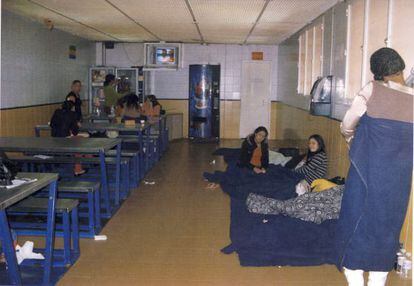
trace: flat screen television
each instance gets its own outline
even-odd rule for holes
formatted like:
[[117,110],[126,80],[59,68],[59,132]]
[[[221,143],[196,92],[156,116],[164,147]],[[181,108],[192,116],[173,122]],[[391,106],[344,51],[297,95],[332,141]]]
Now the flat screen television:
[[172,47],[156,47],[155,56],[155,63],[158,65],[176,65],[177,61],[177,57],[176,48]]

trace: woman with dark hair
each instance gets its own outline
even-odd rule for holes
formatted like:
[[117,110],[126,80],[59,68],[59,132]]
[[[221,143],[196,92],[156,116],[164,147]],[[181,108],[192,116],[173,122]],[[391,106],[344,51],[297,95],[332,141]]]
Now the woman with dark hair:
[[74,80],[71,85],[71,90],[66,97],[66,100],[69,100],[68,99],[73,101],[75,105],[75,110],[76,116],[78,121],[82,121],[82,112],[81,108],[82,106],[82,102],[80,98],[80,94],[82,85],[80,80]]
[[[88,137],[88,135],[79,133],[80,122],[77,120],[77,116],[75,112],[75,106],[74,102],[70,99],[64,101],[61,108],[56,110],[53,115],[50,122],[51,132],[51,137],[72,137],[77,136]],[[74,175],[79,176],[87,172],[82,168],[81,164],[74,164]],[[82,155],[75,155],[76,157],[80,157]]]
[[160,116],[161,110],[161,106],[156,97],[154,96],[156,95],[149,95],[147,96],[142,108],[142,114],[149,117],[156,117]]
[[370,67],[375,79],[370,82],[358,92],[350,108],[346,113],[341,124],[341,131],[347,142],[350,143],[354,136],[356,128],[360,119],[367,109],[367,104],[372,94],[374,85],[379,84],[395,90],[408,91],[411,89],[405,85],[405,79],[404,81],[403,71],[405,68],[405,62],[397,52],[390,48],[381,48],[372,54],[370,61]]
[[403,72],[405,65],[404,61],[395,50],[388,48],[381,48],[372,54],[370,61],[370,67],[375,79],[367,84],[356,96],[350,108],[345,115],[341,126],[341,130],[347,142],[351,143],[349,155],[351,163],[343,196],[341,210],[336,231],[335,248],[337,252],[337,267],[344,272],[349,285],[364,285],[364,271],[369,271],[369,278],[368,285],[382,286],[386,284],[387,274],[393,268],[399,245],[399,239],[407,208],[412,184],[413,150],[413,103],[414,89],[405,86]]
[[74,110],[75,109],[75,105],[73,101],[69,99],[64,101],[60,109],[55,110],[50,122],[51,130],[51,137],[63,137],[76,136],[79,132],[79,127],[76,114]]
[[123,97],[118,101],[118,105],[122,108],[121,115],[123,120],[136,120],[140,118],[141,116],[140,110],[139,99],[137,95],[132,93]]
[[243,142],[241,148],[241,152],[238,166],[248,168],[253,170],[257,174],[261,173],[265,173],[268,167],[269,163],[269,149],[267,140],[268,132],[266,128],[262,126],[256,128],[253,134],[249,135]]
[[[239,159],[236,165],[241,168],[247,168],[251,170],[256,174],[265,174],[266,170],[269,166],[269,149],[267,140],[268,132],[266,128],[262,126],[255,129],[254,133],[246,137],[242,144]],[[215,189],[221,186],[217,183],[210,183],[207,185],[207,189]]]
[[307,182],[306,188],[308,189],[312,182],[317,179],[324,178],[327,172],[327,168],[328,160],[325,149],[325,144],[323,139],[319,134],[314,134],[309,137],[308,142],[308,151],[306,155],[302,161],[296,166],[295,171],[296,172],[305,176],[306,184]]

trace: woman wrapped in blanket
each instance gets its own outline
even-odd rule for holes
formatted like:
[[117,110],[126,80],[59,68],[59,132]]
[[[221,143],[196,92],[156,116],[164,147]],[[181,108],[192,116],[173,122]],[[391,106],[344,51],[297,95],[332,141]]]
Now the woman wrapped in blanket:
[[[262,126],[255,129],[254,133],[246,137],[242,144],[241,149],[240,157],[237,165],[241,168],[246,168],[251,169],[254,173],[259,174],[265,173],[269,165],[269,149],[267,140],[268,132],[266,128]],[[218,188],[219,184],[214,183],[210,183],[207,187],[207,189],[213,189]]]
[[[338,253],[338,268],[343,269],[349,286],[364,286],[364,271],[369,272],[368,286],[385,286],[388,272],[392,269],[398,247],[400,234],[410,194],[412,167],[412,140],[413,100],[414,90],[406,86],[403,74],[405,67],[404,59],[394,50],[389,48],[381,48],[373,53],[370,59],[370,69],[374,76],[374,81],[369,82],[356,96],[350,108],[344,116],[341,126],[341,131],[348,143],[352,143],[350,154],[351,164],[336,233],[336,238]],[[386,171],[381,171],[382,163],[388,161]]]

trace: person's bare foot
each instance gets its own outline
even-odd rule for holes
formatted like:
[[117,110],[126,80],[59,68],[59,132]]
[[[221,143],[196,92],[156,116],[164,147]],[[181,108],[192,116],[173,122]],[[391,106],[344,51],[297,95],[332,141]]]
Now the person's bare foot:
[[206,188],[208,190],[214,190],[220,187],[220,185],[216,183],[209,183]]

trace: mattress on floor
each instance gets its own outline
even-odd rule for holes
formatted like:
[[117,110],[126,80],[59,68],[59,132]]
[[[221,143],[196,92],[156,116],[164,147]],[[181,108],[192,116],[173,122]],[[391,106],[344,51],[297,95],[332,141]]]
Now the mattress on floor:
[[241,266],[309,266],[325,264],[333,264],[334,260],[333,249],[333,245],[336,220],[328,220],[320,224],[316,224],[280,215],[261,215],[249,213],[243,200],[231,199],[231,215],[230,236],[232,243],[232,248],[238,253]]

